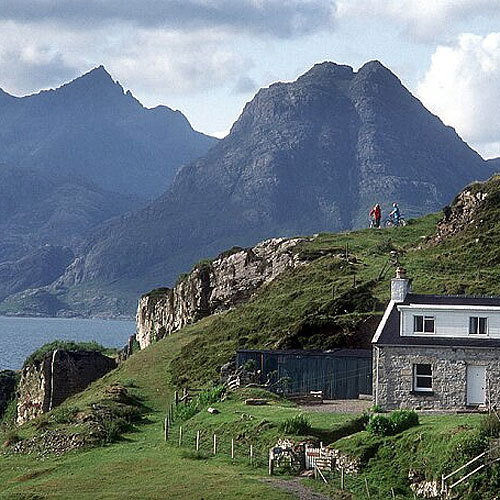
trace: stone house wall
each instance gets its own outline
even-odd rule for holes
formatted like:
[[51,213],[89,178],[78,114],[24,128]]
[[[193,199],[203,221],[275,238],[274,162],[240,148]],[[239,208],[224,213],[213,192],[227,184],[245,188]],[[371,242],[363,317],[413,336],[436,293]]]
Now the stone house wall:
[[[374,382],[374,400],[383,410],[391,410],[400,408],[422,410],[462,410],[467,408],[467,365],[486,365],[486,396],[492,404],[500,405],[500,348],[484,348],[422,347],[384,346],[374,348],[373,378]],[[413,392],[413,364],[432,364],[432,392]]]

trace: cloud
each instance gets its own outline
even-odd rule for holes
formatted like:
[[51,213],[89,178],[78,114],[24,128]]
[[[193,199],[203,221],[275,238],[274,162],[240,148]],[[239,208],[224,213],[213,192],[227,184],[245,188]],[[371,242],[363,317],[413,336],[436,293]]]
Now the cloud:
[[437,38],[444,39],[452,35],[454,30],[458,29],[461,23],[469,22],[475,18],[495,18],[500,19],[500,12],[498,0],[338,0],[338,17],[343,18],[352,16],[377,17],[389,19],[401,24],[408,36],[425,41],[431,41]]
[[136,26],[160,28],[187,31],[209,28],[214,28],[284,37],[291,37],[310,34],[319,30],[331,29],[335,11],[335,4],[333,0],[150,0],[104,0],[14,0],[2,0],[0,19],[24,23],[51,22],[88,28],[92,26],[112,23],[130,23]]
[[32,24],[20,24],[12,22],[0,22],[0,87],[16,95],[30,93],[39,89],[57,86],[102,63],[125,87],[132,88],[137,95],[159,96],[192,92],[218,87],[230,81],[235,85],[239,78],[245,78],[246,71],[252,66],[252,62],[234,51],[229,34],[208,29],[198,31],[194,33],[171,32],[160,29],[145,29],[119,25],[82,31],[56,26],[50,23]]
[[418,86],[417,94],[427,108],[439,116],[447,124],[453,126],[462,137],[486,156],[500,155],[499,143],[500,115],[497,104],[500,93],[500,33],[491,33],[486,36],[480,36],[472,34],[462,34],[453,46],[438,46],[432,57],[431,64],[425,76]]
[[241,76],[238,80],[233,90],[234,93],[239,94],[246,94],[255,92],[258,88],[257,83],[251,78],[247,76]]

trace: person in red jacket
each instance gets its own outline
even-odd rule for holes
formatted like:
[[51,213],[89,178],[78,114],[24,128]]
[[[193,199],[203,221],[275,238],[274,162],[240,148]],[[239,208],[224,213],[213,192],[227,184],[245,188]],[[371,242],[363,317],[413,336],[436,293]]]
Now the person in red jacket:
[[373,227],[378,228],[380,228],[381,216],[381,208],[379,204],[377,203],[371,210],[369,213],[370,218],[373,218]]

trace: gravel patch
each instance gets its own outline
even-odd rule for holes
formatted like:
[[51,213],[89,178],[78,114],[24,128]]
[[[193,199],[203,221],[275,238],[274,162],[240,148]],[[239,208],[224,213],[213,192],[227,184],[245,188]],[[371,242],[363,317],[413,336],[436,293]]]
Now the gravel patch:
[[309,411],[314,412],[337,413],[352,413],[354,414],[361,413],[373,406],[373,402],[369,400],[362,400],[357,399],[353,400],[324,400],[323,404],[305,405],[300,405],[300,408]]

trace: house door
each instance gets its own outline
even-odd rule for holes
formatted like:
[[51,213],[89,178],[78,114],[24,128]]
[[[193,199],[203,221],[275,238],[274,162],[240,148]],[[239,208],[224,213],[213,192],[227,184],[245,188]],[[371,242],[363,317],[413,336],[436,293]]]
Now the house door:
[[485,389],[486,385],[486,366],[467,365],[467,405],[473,405],[484,404],[486,401],[486,393]]

